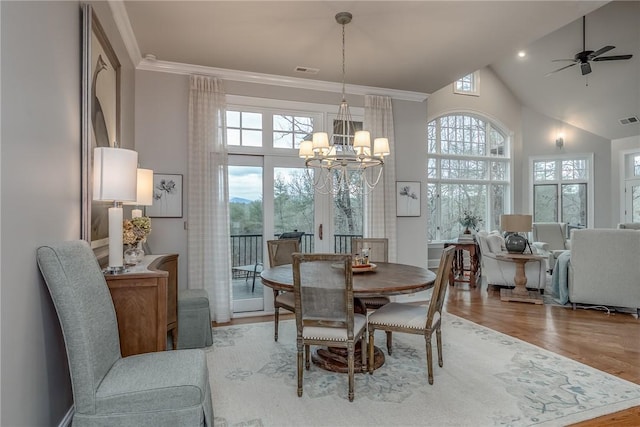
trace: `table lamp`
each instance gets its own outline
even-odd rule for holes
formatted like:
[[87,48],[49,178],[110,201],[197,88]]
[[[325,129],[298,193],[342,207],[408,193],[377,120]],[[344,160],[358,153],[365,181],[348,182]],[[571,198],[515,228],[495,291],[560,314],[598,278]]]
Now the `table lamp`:
[[527,238],[518,233],[530,232],[532,229],[532,216],[530,215],[508,214],[510,215],[501,215],[500,224],[502,231],[505,232],[505,245],[508,252],[513,253],[523,253],[525,249],[529,244]]
[[108,147],[99,147],[94,150],[93,173],[93,200],[100,201],[109,201],[115,204],[108,209],[109,227],[109,263],[106,271],[113,274],[124,271],[123,258],[123,217],[122,202],[136,200],[137,188],[137,175],[138,153],[132,150]]
[[141,206],[151,206],[153,203],[153,170],[138,168],[137,171],[137,194],[135,202],[127,202],[123,205],[133,205],[137,206],[131,211],[132,218],[141,217],[143,214],[143,210],[138,208]]

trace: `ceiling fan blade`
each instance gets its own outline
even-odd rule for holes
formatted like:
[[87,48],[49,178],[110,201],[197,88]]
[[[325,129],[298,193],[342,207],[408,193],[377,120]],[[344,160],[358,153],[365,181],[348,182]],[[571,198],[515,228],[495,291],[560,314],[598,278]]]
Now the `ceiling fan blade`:
[[550,61],[553,62],[564,62],[568,61],[575,62],[575,59],[554,59]]
[[558,72],[565,69],[576,65],[576,62],[573,63],[555,70],[548,73],[544,76],[546,77]]
[[589,63],[588,62],[584,62],[580,64],[581,66],[581,71],[582,75],[586,75],[592,72],[591,67]]
[[592,59],[615,48],[615,46],[612,46],[608,45],[594,52],[589,55],[589,59]]
[[606,61],[621,60],[625,60],[629,59],[634,55],[629,54],[627,55],[621,55],[602,57],[594,58],[593,61]]

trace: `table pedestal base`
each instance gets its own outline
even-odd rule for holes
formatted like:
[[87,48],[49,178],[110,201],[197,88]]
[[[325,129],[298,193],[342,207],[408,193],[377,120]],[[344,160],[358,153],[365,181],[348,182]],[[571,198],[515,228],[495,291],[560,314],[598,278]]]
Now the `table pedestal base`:
[[501,301],[506,301],[521,302],[537,304],[543,304],[543,299],[538,291],[531,291],[527,290],[523,292],[516,287],[515,289],[501,289],[500,293],[500,297]]
[[[348,373],[347,351],[345,348],[328,347],[317,349],[311,356],[313,364],[329,371],[343,373]],[[363,367],[361,361],[362,361],[361,348],[359,342],[356,346],[354,358],[354,369],[355,373],[364,373],[368,372],[368,367]],[[380,348],[374,346],[374,370],[382,366],[385,360],[385,356]]]

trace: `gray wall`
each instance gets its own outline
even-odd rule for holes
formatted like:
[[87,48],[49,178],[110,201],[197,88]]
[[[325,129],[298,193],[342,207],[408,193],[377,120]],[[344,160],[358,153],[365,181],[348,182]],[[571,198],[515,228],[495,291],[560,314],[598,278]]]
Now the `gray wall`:
[[[80,112],[81,11],[79,2],[2,2],[0,3],[2,112],[1,147],[1,195],[2,199],[1,236],[2,255],[0,320],[1,324],[1,426],[57,426],[73,404],[64,345],[58,320],[47,290],[36,265],[35,251],[38,246],[56,241],[80,238],[81,193],[80,182]],[[133,72],[112,20],[108,3],[95,3],[96,11],[124,67],[123,80],[123,133],[126,146],[133,146]]]

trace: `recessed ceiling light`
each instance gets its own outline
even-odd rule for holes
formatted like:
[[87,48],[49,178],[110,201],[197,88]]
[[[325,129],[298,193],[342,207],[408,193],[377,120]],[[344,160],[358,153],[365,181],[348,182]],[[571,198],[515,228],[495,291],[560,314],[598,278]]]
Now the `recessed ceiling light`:
[[524,58],[526,56],[526,52],[524,51],[519,51],[517,55],[519,56],[517,57]]

